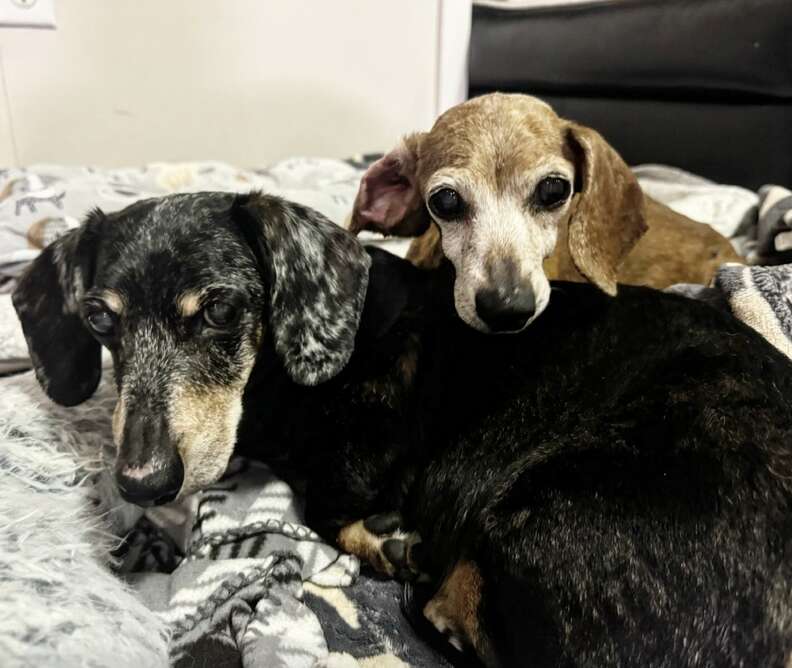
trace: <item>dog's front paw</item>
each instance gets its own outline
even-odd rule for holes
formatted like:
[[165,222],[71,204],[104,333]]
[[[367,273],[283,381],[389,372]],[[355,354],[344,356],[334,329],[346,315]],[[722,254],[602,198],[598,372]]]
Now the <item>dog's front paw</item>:
[[338,543],[341,548],[367,562],[380,573],[402,580],[411,581],[420,577],[421,573],[420,565],[422,545],[420,537],[416,532],[405,531],[402,516],[397,512],[369,516],[366,520],[357,521],[342,528],[338,535]]

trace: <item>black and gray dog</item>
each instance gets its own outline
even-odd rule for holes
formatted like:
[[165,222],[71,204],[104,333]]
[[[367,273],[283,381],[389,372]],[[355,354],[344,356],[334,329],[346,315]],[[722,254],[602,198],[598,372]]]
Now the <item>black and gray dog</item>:
[[430,592],[418,608],[440,632],[471,646],[488,666],[786,666],[792,646],[792,364],[753,331],[707,305],[645,289],[625,288],[613,299],[584,284],[557,284],[548,310],[523,333],[505,337],[480,335],[454,315],[451,270],[424,273],[381,251],[367,249],[313,211],[270,197],[204,193],[144,201],[115,214],[92,213],[83,225],[44,250],[13,295],[40,381],[53,400],[69,406],[88,399],[100,378],[100,344],[112,351],[119,397],[113,420],[117,484],[127,500],[161,504],[214,482],[222,473],[238,439],[242,449],[255,432],[259,458],[283,462],[307,481],[307,521],[324,534],[388,573],[411,577],[420,570]]

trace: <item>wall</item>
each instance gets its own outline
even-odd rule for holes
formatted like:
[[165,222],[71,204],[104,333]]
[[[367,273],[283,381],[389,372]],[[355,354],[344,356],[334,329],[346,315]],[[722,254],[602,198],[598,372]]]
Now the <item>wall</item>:
[[[439,93],[438,71],[448,57],[440,54],[442,4],[455,4],[446,14],[461,22],[459,4],[470,6],[468,0],[217,0],[139,0],[119,2],[104,0],[56,0],[57,30],[0,29],[0,165],[51,162],[109,165],[131,165],[158,160],[221,159],[243,166],[256,166],[290,155],[340,156],[389,148],[400,134],[429,126],[441,104],[449,105],[449,92]],[[459,55],[459,40],[450,40],[446,47]]]

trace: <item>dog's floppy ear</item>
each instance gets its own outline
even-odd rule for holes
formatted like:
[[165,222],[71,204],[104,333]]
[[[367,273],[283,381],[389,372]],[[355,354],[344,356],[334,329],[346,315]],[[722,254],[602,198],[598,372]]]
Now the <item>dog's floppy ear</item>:
[[577,269],[588,279],[608,294],[615,295],[617,290],[617,274],[622,262],[647,229],[644,206],[644,197],[636,178],[615,150],[595,130],[570,123],[567,129],[567,140],[575,159],[577,201],[570,218],[568,233],[569,250]]
[[315,385],[331,378],[343,368],[351,356],[368,285],[370,258],[360,243],[348,232],[315,211],[274,197],[255,193],[235,198],[231,216],[239,222],[265,270],[270,283],[269,306],[269,323],[276,351],[293,381],[305,385]]
[[387,235],[407,237],[418,236],[426,230],[430,222],[417,181],[417,167],[420,144],[423,133],[414,133],[404,138],[395,149],[371,165],[363,175],[354,204],[349,230],[355,234],[365,230],[374,231]]
[[80,227],[67,233],[46,247],[22,276],[12,296],[13,303],[21,323],[37,379],[50,398],[63,406],[73,406],[87,400],[94,392],[101,377],[101,347],[83,322],[80,310],[80,300],[92,282],[96,249],[96,227],[102,222],[103,214],[96,209]]

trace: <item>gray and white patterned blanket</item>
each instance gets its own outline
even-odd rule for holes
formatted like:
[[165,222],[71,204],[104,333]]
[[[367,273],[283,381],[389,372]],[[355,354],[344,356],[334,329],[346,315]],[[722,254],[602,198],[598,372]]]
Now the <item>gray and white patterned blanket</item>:
[[[367,157],[360,156],[346,161],[314,158],[292,158],[261,169],[242,169],[220,162],[154,163],[138,168],[99,169],[85,166],[35,165],[25,168],[0,168],[0,292],[10,292],[15,278],[40,251],[57,236],[78,225],[89,210],[97,206],[107,212],[116,211],[138,200],[174,193],[207,191],[248,192],[255,189],[274,194],[316,209],[341,225],[350,212]],[[392,239],[383,242],[391,252],[403,255],[409,241]]]
[[713,286],[683,285],[672,286],[668,291],[707,301],[717,307],[727,310],[760,333],[785,355],[792,358],[792,264],[779,264],[783,262],[792,262],[792,191],[779,186],[765,186],[760,191],[753,225],[742,229],[749,231],[744,240],[749,260],[768,262],[771,266],[753,266],[730,263],[723,266],[717,272]]
[[419,640],[400,613],[401,587],[368,574],[360,574],[358,559],[339,553],[303,524],[299,498],[263,464],[238,458],[233,460],[223,480],[179,506],[150,510],[129,535],[123,547],[122,573],[147,605],[171,630],[170,658],[175,666],[211,665],[309,667],[317,664],[438,666],[447,664]]

